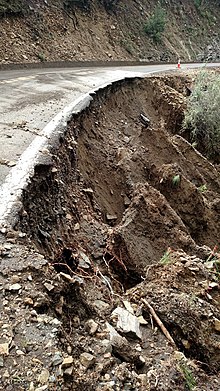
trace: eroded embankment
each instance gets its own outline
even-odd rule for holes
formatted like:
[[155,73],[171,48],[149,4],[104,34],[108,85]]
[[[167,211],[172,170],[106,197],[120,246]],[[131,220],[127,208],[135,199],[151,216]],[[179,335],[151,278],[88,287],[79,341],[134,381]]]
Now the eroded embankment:
[[[114,252],[126,254],[125,264],[141,270],[152,263],[159,260],[167,247],[201,254],[205,252],[197,246],[213,247],[218,243],[220,190],[219,171],[183,138],[177,134],[181,128],[181,122],[186,102],[187,85],[191,81],[185,77],[179,78],[174,76],[148,78],[144,80],[126,81],[111,86],[98,93],[89,107],[69,123],[67,131],[60,141],[60,148],[52,152],[48,165],[38,165],[35,170],[35,175],[23,198],[24,212],[21,217],[20,226],[38,245],[47,254],[55,255],[66,246],[75,242],[80,243],[98,257],[99,245],[94,245],[97,235],[105,246],[114,240]],[[143,114],[150,119],[150,125],[146,127],[139,115]],[[99,234],[104,230],[106,234]]]
[[[47,337],[51,317],[56,316],[61,323],[57,340],[59,351],[58,358],[46,352],[56,343],[47,344],[35,373],[39,373],[43,366],[49,373],[42,382],[30,375],[33,385],[48,384],[48,389],[77,390],[193,390],[219,390],[220,327],[218,254],[210,249],[218,244],[220,223],[220,191],[219,168],[213,165],[179,135],[191,77],[173,75],[121,81],[98,92],[88,108],[71,119],[59,145],[51,150],[46,163],[35,167],[35,174],[23,195],[23,208],[17,229],[25,232],[41,253],[53,264],[32,272],[34,288],[27,282],[26,297],[27,312],[33,307],[36,314],[31,313],[33,325],[44,322],[42,330]],[[159,324],[149,314],[146,299],[156,311],[174,340],[173,346],[160,331]],[[120,327],[114,320],[120,315],[112,314],[113,309],[118,306],[127,310]],[[24,359],[25,365],[29,365],[27,356],[33,354],[29,348]],[[136,327],[128,317],[130,312],[134,314]],[[26,281],[22,274],[20,285]]]

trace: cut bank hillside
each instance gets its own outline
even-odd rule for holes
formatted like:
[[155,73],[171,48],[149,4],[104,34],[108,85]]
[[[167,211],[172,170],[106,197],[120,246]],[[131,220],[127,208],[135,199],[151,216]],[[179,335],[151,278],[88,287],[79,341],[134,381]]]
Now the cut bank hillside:
[[0,63],[20,63],[54,61],[119,60],[174,61],[179,58],[183,61],[212,61],[219,60],[220,54],[220,35],[219,31],[220,19],[220,5],[219,0],[186,0],[182,1],[172,0],[151,1],[136,0],[9,0],[0,0],[0,21],[1,25],[0,44]]

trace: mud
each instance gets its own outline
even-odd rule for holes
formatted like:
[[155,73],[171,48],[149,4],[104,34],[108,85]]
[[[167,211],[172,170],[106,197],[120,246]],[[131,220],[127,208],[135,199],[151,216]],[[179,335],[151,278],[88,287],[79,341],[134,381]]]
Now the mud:
[[[55,333],[57,342],[51,342],[53,349],[51,356],[43,353],[41,358],[42,364],[35,371],[38,375],[43,367],[48,368],[55,382],[44,381],[48,389],[83,390],[220,390],[219,365],[220,346],[219,281],[219,256],[218,251],[220,222],[219,216],[220,194],[219,166],[209,161],[186,140],[181,135],[181,124],[194,75],[181,73],[118,82],[98,92],[88,108],[73,117],[59,143],[45,153],[45,162],[35,167],[35,174],[23,195],[23,204],[16,230],[23,233],[19,238],[13,239],[15,232],[5,232],[6,240],[12,241],[12,252],[18,241],[27,247],[26,264],[19,268],[18,259],[9,267],[7,261],[2,263],[1,272],[5,279],[2,283],[6,288],[13,269],[22,274],[19,279],[25,283],[25,274],[32,270],[33,280],[28,292],[20,292],[21,307],[27,295],[31,297],[26,309],[35,308],[37,318],[44,318],[46,337],[50,330],[50,326],[57,317],[60,323]],[[136,317],[142,314],[146,324],[141,325],[142,338],[139,342],[132,337],[127,337],[123,350],[110,346],[107,322],[116,327],[111,314],[115,307],[124,305],[125,299],[129,302]],[[173,338],[176,346],[170,344],[146,308],[141,298],[150,303]],[[71,355],[73,362],[71,370],[51,364],[51,357],[58,349],[63,358]],[[24,376],[25,386],[19,385],[21,391],[33,383],[33,387],[39,387],[40,382],[33,373]],[[42,254],[40,271],[36,272],[28,261],[32,255],[33,264],[38,257]],[[86,352],[92,356],[91,366],[84,366],[81,355]],[[92,333],[88,322],[92,319],[97,325],[96,331]],[[24,362],[27,368],[31,349],[25,351]]]

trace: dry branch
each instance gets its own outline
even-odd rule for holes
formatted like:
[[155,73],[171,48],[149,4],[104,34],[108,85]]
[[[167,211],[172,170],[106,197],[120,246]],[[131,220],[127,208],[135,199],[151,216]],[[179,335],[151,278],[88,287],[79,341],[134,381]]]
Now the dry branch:
[[149,310],[154,319],[158,325],[159,326],[166,337],[171,343],[174,346],[176,346],[175,342],[166,328],[156,313],[151,305],[146,300],[142,298],[141,300],[146,306]]

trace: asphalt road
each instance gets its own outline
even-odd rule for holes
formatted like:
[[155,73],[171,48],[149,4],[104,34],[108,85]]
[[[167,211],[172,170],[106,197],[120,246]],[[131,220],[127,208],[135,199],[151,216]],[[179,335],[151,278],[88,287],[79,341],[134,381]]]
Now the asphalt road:
[[[59,112],[66,106],[89,91],[99,87],[105,83],[120,79],[126,76],[142,76],[154,72],[172,70],[177,69],[177,65],[143,65],[133,67],[93,68],[32,69],[5,71],[0,71],[0,176],[0,184],[4,183],[6,177],[11,169],[16,163],[21,155],[26,149],[37,135],[40,135],[46,124]],[[191,64],[189,65],[182,65],[182,69],[204,66],[201,64]],[[209,64],[209,66],[215,65],[219,66],[220,64]]]

